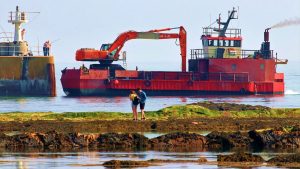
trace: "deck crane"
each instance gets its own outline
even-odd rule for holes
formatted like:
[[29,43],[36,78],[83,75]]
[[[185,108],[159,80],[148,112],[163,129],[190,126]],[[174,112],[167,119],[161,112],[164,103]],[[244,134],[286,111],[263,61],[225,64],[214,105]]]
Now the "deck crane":
[[[110,64],[114,61],[118,61],[119,59],[119,54],[124,45],[128,40],[135,39],[151,39],[155,40],[168,39],[179,39],[179,44],[181,51],[181,55],[182,63],[181,67],[183,72],[187,71],[186,70],[186,31],[183,26],[179,27],[173,28],[157,29],[144,32],[128,31],[121,34],[117,37],[113,43],[109,44],[102,44],[100,50],[93,49],[87,48],[83,48],[76,51],[76,60],[79,61],[99,61],[101,65],[102,64]],[[179,29],[179,33],[161,33],[163,32],[172,30],[174,29]]]

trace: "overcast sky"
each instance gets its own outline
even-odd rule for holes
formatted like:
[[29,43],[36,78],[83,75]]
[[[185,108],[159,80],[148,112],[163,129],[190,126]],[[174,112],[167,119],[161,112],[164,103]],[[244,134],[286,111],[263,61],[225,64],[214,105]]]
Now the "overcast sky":
[[[27,30],[26,39],[32,46],[37,44],[39,39],[41,45],[45,40],[56,41],[53,45],[53,53],[56,58],[56,62],[71,67],[77,65],[74,54],[77,49],[86,47],[93,48],[99,48],[102,43],[106,43],[113,42],[116,37],[121,33],[128,30],[145,31],[160,28],[183,26],[186,28],[188,35],[188,53],[190,48],[202,48],[200,37],[202,33],[202,27],[207,26],[217,18],[220,12],[225,20],[227,17],[227,12],[234,7],[239,7],[239,20],[233,20],[230,27],[240,27],[242,31],[244,49],[259,49],[262,41],[264,29],[286,19],[300,17],[300,0],[253,0],[249,1],[227,0],[202,1],[198,0],[110,0],[103,1],[99,0],[19,0],[0,0],[0,25],[7,31],[13,31],[12,25],[7,22],[9,11],[15,10],[15,6],[19,5],[21,10],[36,12],[41,12],[39,15],[33,14],[29,16],[30,22],[23,27]],[[175,39],[157,41],[149,40],[133,40],[125,44],[124,48],[127,52],[127,60],[129,68],[134,68],[137,64],[141,70],[180,70],[180,52],[179,47],[175,45]],[[271,48],[278,52],[278,56],[294,61],[300,61],[300,25],[279,29],[275,29],[270,31]]]

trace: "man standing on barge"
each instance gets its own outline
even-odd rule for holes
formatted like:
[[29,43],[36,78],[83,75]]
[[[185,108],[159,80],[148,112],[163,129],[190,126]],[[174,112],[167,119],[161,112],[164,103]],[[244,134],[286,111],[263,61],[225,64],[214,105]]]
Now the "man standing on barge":
[[50,52],[51,44],[49,40],[45,42],[43,46],[43,50],[44,56],[49,56]]

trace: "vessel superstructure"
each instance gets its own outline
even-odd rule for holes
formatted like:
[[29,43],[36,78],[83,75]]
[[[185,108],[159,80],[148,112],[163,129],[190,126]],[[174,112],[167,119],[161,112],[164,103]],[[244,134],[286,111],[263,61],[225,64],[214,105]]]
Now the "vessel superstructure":
[[[207,27],[203,28],[203,34],[201,38],[203,49],[191,49],[190,54],[191,58],[188,61],[188,70],[186,70],[185,63],[186,50],[181,49],[182,67],[182,71],[149,71],[127,70],[120,65],[111,63],[121,59],[119,53],[126,41],[133,38],[125,33],[121,34],[112,44],[103,44],[100,50],[94,49],[79,49],[76,53],[76,59],[79,61],[96,61],[100,64],[91,64],[89,68],[83,67],[80,69],[63,69],[62,74],[61,81],[64,91],[68,95],[127,95],[130,89],[142,88],[150,95],[190,95],[213,94],[284,94],[284,73],[276,73],[276,65],[288,63],[285,60],[281,62],[270,48],[269,33],[269,28],[264,31],[264,41],[259,50],[242,50],[242,42],[241,29],[229,28],[229,24],[232,19],[237,19],[237,12],[234,8],[229,14],[226,22],[222,22],[220,15],[216,22],[218,27]],[[159,39],[161,31],[171,30],[168,28],[157,31],[137,32],[147,34],[144,38],[153,39]],[[181,42],[180,47],[186,46],[186,35],[186,31],[184,34],[180,33],[175,36]],[[124,41],[119,41],[121,36]]]
[[[10,14],[8,22],[14,25],[14,32],[4,32],[0,33],[0,95],[5,96],[56,96],[55,74],[54,61],[54,55],[46,56],[40,53],[39,46],[35,47],[30,47],[24,36],[26,30],[22,28],[22,24],[28,23],[27,12],[20,11],[18,5],[15,12],[10,12]],[[32,50],[34,48],[37,50]]]

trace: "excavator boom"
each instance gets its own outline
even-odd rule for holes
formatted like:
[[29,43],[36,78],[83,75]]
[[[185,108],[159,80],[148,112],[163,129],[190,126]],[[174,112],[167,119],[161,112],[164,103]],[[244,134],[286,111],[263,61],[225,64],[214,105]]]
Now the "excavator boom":
[[[119,60],[119,54],[121,50],[126,42],[127,41],[133,39],[152,39],[156,40],[165,39],[179,39],[180,47],[181,51],[182,65],[182,71],[186,72],[186,32],[183,26],[176,28],[169,28],[152,30],[145,32],[128,31],[121,34],[120,34],[112,44],[102,44],[108,46],[105,50],[102,46],[100,50],[91,49],[87,48],[83,48],[76,51],[76,60],[79,61],[98,61],[108,63]],[[164,31],[169,31],[173,29],[179,29],[179,33],[160,33]]]

